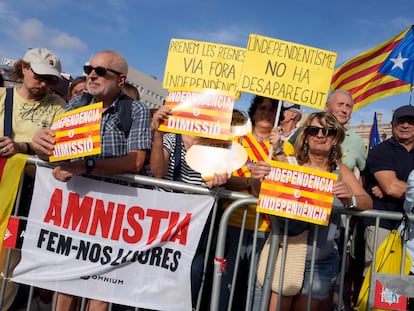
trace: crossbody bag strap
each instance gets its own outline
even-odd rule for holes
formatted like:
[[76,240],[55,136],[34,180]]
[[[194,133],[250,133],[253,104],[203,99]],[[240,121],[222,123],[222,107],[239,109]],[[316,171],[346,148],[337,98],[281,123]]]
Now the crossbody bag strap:
[[180,180],[181,162],[181,156],[182,142],[182,138],[181,134],[176,134],[176,139],[174,153],[174,164],[173,179],[174,181],[178,181]]
[[5,105],[4,118],[4,136],[6,136],[10,138],[12,138],[12,124],[13,104],[13,93],[14,89],[12,88],[7,88],[6,91]]

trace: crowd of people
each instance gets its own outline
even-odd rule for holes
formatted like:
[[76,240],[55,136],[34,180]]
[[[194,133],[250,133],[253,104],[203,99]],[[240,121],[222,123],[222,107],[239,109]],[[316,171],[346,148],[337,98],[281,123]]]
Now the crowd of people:
[[[106,50],[96,53],[83,68],[85,75],[72,80],[67,101],[49,91],[61,78],[61,65],[58,57],[46,48],[32,48],[14,66],[14,79],[21,81],[21,85],[8,90],[0,86],[0,157],[10,157],[17,153],[35,155],[47,161],[55,145],[55,133],[50,127],[54,117],[66,111],[97,102],[103,102],[101,125],[101,154],[58,163],[53,169],[53,175],[57,180],[65,182],[78,175],[142,174],[148,170],[152,176],[213,188],[218,187],[259,196],[261,184],[271,169],[270,160],[291,163],[318,170],[338,174],[338,181],[332,190],[335,197],[333,206],[361,210],[372,209],[402,212],[409,175],[414,168],[414,107],[410,105],[399,107],[392,115],[392,137],[367,152],[361,137],[346,128],[351,116],[354,103],[351,94],[343,89],[330,92],[324,112],[313,113],[305,117],[299,105],[260,96],[254,96],[248,114],[252,127],[251,132],[235,137],[234,141],[242,145],[247,153],[247,162],[232,174],[218,173],[207,181],[186,163],[186,153],[191,146],[200,142],[200,137],[158,131],[159,125],[173,112],[164,105],[151,116],[149,109],[139,99],[139,92],[127,82],[128,64],[125,58],[116,51]],[[339,273],[351,273],[347,295],[343,299],[345,308],[352,309],[364,271],[352,268],[360,264],[358,259],[363,258],[366,268],[371,263],[374,250],[399,223],[381,220],[377,246],[373,245],[375,228],[371,218],[355,222],[355,226],[363,229],[354,231],[353,242],[360,240],[365,241],[362,248],[353,248],[347,271],[340,271],[340,249],[349,242],[344,240],[344,219],[333,213],[328,226],[318,226],[292,220],[287,231],[289,237],[305,234],[305,255],[302,266],[301,286],[292,294],[280,293],[273,287],[268,310],[275,310],[279,304],[282,310],[298,311],[307,309],[307,297],[311,293],[310,310],[335,310],[337,299],[334,295]],[[226,310],[231,296],[232,310],[244,310],[248,294],[252,295],[250,310],[258,310],[262,286],[257,280],[252,293],[247,292],[247,279],[249,264],[253,258],[257,261],[269,236],[270,222],[264,213],[256,223],[256,205],[247,207],[246,221],[241,208],[231,215],[226,236],[226,269],[222,276],[219,310]],[[192,302],[195,308],[203,278],[206,239],[204,231],[194,258],[191,273]],[[8,281],[1,310],[15,310],[19,285]],[[79,309],[79,298],[60,292],[57,301],[57,311],[70,311]],[[27,181],[22,192],[26,193],[18,208],[27,215],[34,178],[33,170],[26,169]],[[108,310],[109,303],[91,299],[88,303],[88,310]],[[10,270],[14,269],[20,258],[19,250],[13,250]],[[259,231],[256,251],[251,251],[255,230]],[[238,239],[243,229],[242,253],[238,253]],[[316,254],[315,269],[311,272],[310,266],[312,254]],[[237,255],[243,263],[234,271]],[[3,249],[1,265],[5,266],[6,251]],[[313,240],[315,230],[319,231],[316,245]],[[230,203],[223,201],[221,206],[224,210]],[[313,275],[313,286],[309,289],[309,279]],[[277,111],[281,116],[276,120]]]

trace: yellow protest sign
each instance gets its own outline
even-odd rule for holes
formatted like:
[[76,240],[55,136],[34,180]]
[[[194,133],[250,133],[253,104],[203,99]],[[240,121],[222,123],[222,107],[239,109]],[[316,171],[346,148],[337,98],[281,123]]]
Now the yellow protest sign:
[[194,91],[183,89],[177,89],[169,91],[164,105],[172,108],[172,115],[160,125],[159,130],[169,132],[178,133],[222,140],[229,140],[231,136],[230,128],[231,128],[232,113],[234,104],[234,95],[223,91],[208,89],[198,91]]
[[249,37],[245,60],[239,85],[240,91],[251,93],[277,99],[284,100],[317,109],[323,109],[325,105],[336,60],[336,53],[316,48],[253,34],[252,33]]
[[52,162],[98,154],[101,152],[100,136],[100,132],[102,109],[102,102],[89,105],[66,112],[60,115],[55,118],[51,127],[55,132],[56,136],[55,137],[56,143],[53,151],[53,155],[49,157],[49,161]]
[[275,215],[283,217],[326,226],[329,222],[334,196],[332,192],[334,185],[338,179],[338,175],[329,172],[321,171],[301,166],[281,162],[271,161],[271,172],[262,183],[258,201],[257,210],[259,212]]
[[227,91],[236,94],[237,90],[237,84],[239,80],[246,53],[244,48],[208,42],[179,39],[171,39],[165,69],[163,83],[163,87],[167,89],[184,88],[195,90],[206,89],[206,88]]

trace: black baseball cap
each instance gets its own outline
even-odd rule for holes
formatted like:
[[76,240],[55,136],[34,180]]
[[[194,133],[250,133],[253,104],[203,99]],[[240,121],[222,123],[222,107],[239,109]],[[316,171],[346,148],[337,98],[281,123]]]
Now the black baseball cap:
[[414,106],[410,105],[406,105],[400,107],[395,110],[393,116],[392,121],[404,117],[410,117],[414,118]]

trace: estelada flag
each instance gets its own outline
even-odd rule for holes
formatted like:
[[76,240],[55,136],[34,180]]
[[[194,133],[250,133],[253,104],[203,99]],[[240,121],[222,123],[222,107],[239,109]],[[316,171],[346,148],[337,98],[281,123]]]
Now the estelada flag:
[[414,26],[412,25],[396,36],[389,40],[365,52],[348,61],[336,69],[332,78],[331,86],[331,90],[340,89],[348,90],[352,95],[355,103],[353,110],[355,111],[374,101],[388,96],[410,91],[413,85],[414,49]]
[[373,124],[372,124],[369,136],[369,142],[368,151],[370,150],[376,145],[382,142],[381,141],[381,140],[378,128],[378,126],[376,112],[374,114]]
[[[3,241],[9,218],[13,208],[15,201],[20,179],[25,166],[28,155],[20,154],[18,153],[8,158],[0,157],[0,174],[1,172],[0,181],[0,240]],[[0,243],[0,253],[1,249],[3,243]]]

